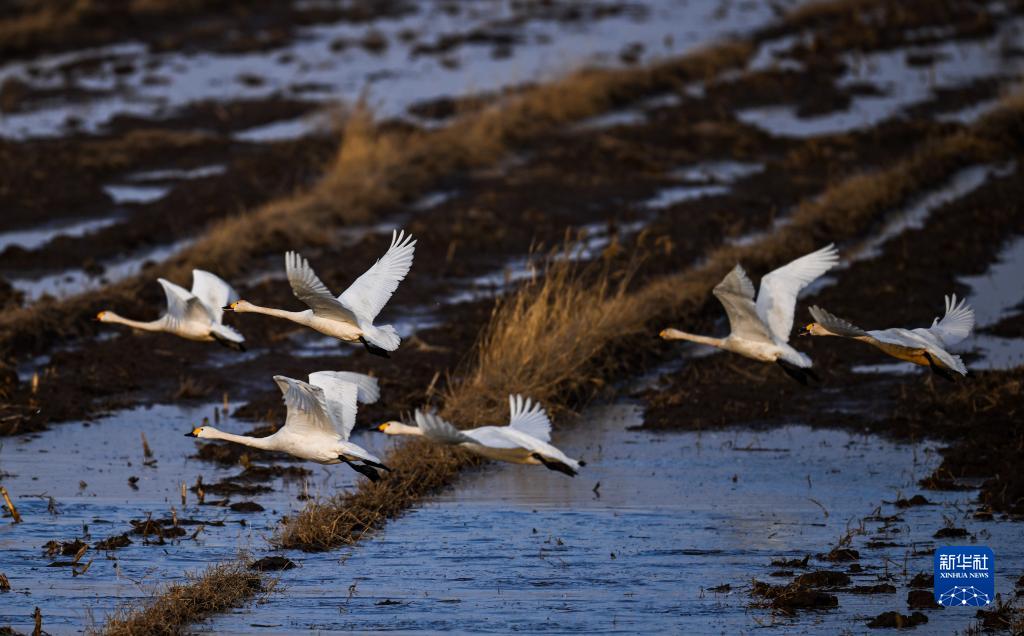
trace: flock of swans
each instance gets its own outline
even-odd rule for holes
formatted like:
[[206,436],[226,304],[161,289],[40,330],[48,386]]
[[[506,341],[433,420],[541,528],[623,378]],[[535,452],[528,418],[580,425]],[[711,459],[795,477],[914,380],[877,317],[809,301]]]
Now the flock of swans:
[[[289,251],[285,256],[286,275],[295,296],[309,308],[302,312],[258,306],[242,299],[228,283],[206,271],[194,269],[192,291],[160,278],[168,304],[162,317],[148,322],[127,319],[111,311],[100,311],[96,319],[146,331],[164,332],[195,341],[214,342],[244,351],[244,336],[222,322],[224,312],[257,313],[286,319],[347,343],[361,343],[371,354],[387,357],[400,346],[401,339],[393,326],[373,323],[412,266],[416,241],[396,229],[388,252],[336,298],[299,253]],[[377,379],[355,372],[320,371],[310,374],[308,382],[278,375],[273,378],[282,393],[287,412],[284,426],[271,435],[260,438],[232,434],[207,425],[196,427],[187,436],[228,441],[260,449],[284,452],[302,459],[323,464],[343,463],[375,482],[381,479],[380,471],[390,470],[378,457],[350,441],[359,403],[370,404],[381,398]],[[754,285],[739,264],[712,290],[726,311],[731,330],[727,338],[714,338],[666,328],[660,335],[667,340],[685,340],[720,348],[761,362],[774,363],[803,385],[816,378],[810,358],[789,344],[798,294],[839,262],[838,250],[831,244],[764,275],[755,301]],[[551,422],[542,405],[522,395],[510,395],[508,425],[460,429],[430,410],[415,410],[413,424],[389,420],[375,429],[388,435],[421,436],[437,444],[461,447],[491,460],[536,465],[574,477],[585,462],[570,457],[550,443]],[[953,380],[952,372],[967,375],[965,364],[947,349],[967,337],[974,326],[974,311],[955,295],[946,298],[946,312],[928,328],[865,331],[817,306],[809,309],[815,320],[801,331],[801,335],[853,338],[873,345],[892,357],[930,368],[937,375]]]

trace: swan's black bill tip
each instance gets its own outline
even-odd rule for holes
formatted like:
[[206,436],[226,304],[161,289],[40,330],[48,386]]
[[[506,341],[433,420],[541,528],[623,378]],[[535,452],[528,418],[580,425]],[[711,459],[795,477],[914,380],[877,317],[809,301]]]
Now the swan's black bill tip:
[[198,436],[193,432],[188,432],[190,433],[185,433],[184,436],[188,437],[192,437],[194,438]]

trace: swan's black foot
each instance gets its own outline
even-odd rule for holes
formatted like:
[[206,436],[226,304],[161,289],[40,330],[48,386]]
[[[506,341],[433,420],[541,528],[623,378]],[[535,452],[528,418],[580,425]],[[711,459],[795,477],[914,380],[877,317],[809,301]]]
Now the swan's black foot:
[[225,347],[240,352],[245,352],[246,349],[243,343],[235,342],[222,337],[214,333],[210,333],[216,342]]
[[382,469],[391,472],[392,470],[384,464],[364,459],[362,462],[367,465],[378,469]]
[[391,358],[390,353],[386,350],[370,343],[361,336],[360,336],[359,340],[370,354],[385,358]]
[[937,365],[930,353],[926,351],[924,355],[929,364],[930,369],[934,374],[939,376],[950,382],[954,382],[956,381],[953,375],[946,370]]
[[566,464],[562,462],[548,459],[536,453],[532,453],[532,457],[539,460],[547,469],[563,473],[571,477],[575,477],[578,473],[576,471]]
[[376,469],[368,465],[354,463],[345,459],[341,460],[354,470],[365,476],[375,483],[382,479]]
[[808,386],[810,377],[819,382],[820,381],[815,373],[809,369],[802,368],[780,358],[776,360],[776,364],[781,367],[784,372],[803,386]]

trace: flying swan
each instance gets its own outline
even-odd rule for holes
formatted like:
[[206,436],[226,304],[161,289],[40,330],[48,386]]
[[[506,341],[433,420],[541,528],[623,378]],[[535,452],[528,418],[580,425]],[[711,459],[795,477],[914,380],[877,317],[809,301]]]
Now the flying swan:
[[191,292],[163,278],[157,279],[166,294],[167,309],[163,316],[153,321],[141,322],[125,318],[109,310],[100,311],[95,318],[100,322],[121,324],[143,331],[171,333],[186,339],[206,342],[215,341],[229,348],[244,351],[244,337],[236,330],[222,323],[223,307],[239,297],[230,285],[215,275],[206,271],[195,269],[193,273],[193,283]]
[[788,344],[792,328],[797,297],[800,291],[838,263],[838,251],[830,244],[824,248],[801,257],[763,276],[757,299],[755,304],[753,284],[739,263],[712,291],[726,310],[731,329],[729,336],[723,339],[692,334],[669,328],[662,331],[659,336],[667,340],[686,340],[727,350],[755,360],[777,364],[790,376],[805,386],[809,377],[818,379],[811,369],[811,359]]
[[816,321],[807,325],[800,335],[845,337],[869,343],[895,358],[928,367],[936,374],[948,380],[953,380],[950,370],[966,376],[968,372],[960,357],[949,352],[948,348],[962,341],[970,334],[975,322],[974,310],[962,299],[958,302],[955,294],[945,297],[945,314],[940,318],[936,317],[931,327],[910,329],[894,328],[879,330],[865,331],[817,306],[810,307],[810,312]]
[[309,327],[324,334],[346,342],[361,342],[370,353],[389,358],[388,352],[396,350],[401,341],[393,325],[376,326],[372,323],[411,268],[416,241],[402,232],[394,231],[391,245],[387,253],[339,296],[335,297],[319,279],[305,258],[292,251],[286,252],[285,259],[287,276],[295,296],[311,309],[297,312],[257,306],[244,300],[233,302],[226,309],[241,313],[259,313],[286,319]]
[[487,426],[459,431],[450,423],[433,413],[414,412],[417,426],[410,426],[397,421],[386,422],[378,426],[378,430],[390,435],[410,435],[423,436],[439,444],[460,446],[489,459],[520,464],[542,465],[551,470],[574,476],[585,462],[570,458],[550,443],[551,422],[541,405],[519,395],[509,395],[510,420],[507,426]]
[[262,438],[230,434],[209,426],[197,427],[185,436],[207,439],[220,439],[264,450],[281,451],[299,458],[323,464],[344,463],[373,481],[381,480],[377,469],[390,470],[375,456],[361,447],[348,441],[356,420],[357,402],[374,403],[380,397],[376,379],[362,374],[347,372],[320,371],[310,374],[308,383],[283,376],[273,376],[282,393],[287,410],[285,425],[273,434]]

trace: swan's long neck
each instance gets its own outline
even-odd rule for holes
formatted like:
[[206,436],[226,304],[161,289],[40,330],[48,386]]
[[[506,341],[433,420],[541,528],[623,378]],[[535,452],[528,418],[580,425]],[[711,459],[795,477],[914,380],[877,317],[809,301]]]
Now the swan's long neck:
[[661,334],[663,339],[670,340],[685,340],[697,343],[711,346],[719,348],[724,348],[725,339],[723,339],[693,334],[670,328],[663,330]]
[[389,425],[388,432],[395,435],[400,435],[423,436],[423,431],[417,426],[411,426],[401,423],[396,422]]
[[215,429],[207,429],[203,437],[207,439],[218,439],[233,442],[252,447],[267,450],[274,450],[272,436],[260,438],[233,434]]
[[164,317],[151,321],[144,322],[126,318],[111,312],[105,319],[105,322],[121,324],[138,330],[154,332],[162,331],[166,330],[166,321]]
[[273,308],[254,305],[250,303],[244,307],[239,307],[234,310],[238,313],[255,313],[267,315],[280,318],[301,324],[305,324],[309,322],[309,316],[307,311],[296,312]]

